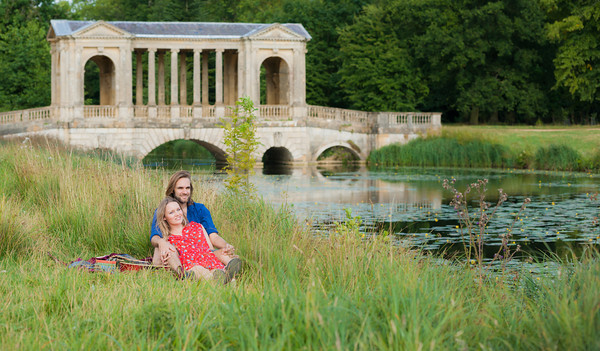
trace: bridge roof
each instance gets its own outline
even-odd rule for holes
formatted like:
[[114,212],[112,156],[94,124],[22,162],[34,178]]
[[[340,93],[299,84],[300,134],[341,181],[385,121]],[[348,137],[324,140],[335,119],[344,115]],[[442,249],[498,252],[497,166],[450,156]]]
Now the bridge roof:
[[[273,25],[274,24],[246,23],[227,23],[205,22],[138,22],[116,21],[105,21],[109,24],[138,37],[157,38],[212,38],[216,39],[221,38],[227,39],[248,37]],[[99,21],[56,20],[51,20],[51,26],[56,37],[67,36],[71,35],[98,22]],[[297,34],[304,37],[310,41],[311,37],[302,24],[294,23],[280,24]]]

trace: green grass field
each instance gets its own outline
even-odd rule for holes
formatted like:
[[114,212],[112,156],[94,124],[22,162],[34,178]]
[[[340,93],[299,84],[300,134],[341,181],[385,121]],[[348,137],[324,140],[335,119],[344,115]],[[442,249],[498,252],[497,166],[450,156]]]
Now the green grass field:
[[540,127],[534,126],[465,126],[443,125],[443,133],[450,135],[470,135],[474,137],[481,137],[505,146],[517,153],[523,150],[535,150],[541,146],[547,146],[551,144],[564,144],[572,147],[586,157],[590,157],[596,152],[600,152],[600,126],[544,126]]
[[151,253],[148,241],[149,221],[170,174],[82,155],[57,148],[24,147],[16,144],[0,144],[0,293],[4,300],[0,315],[0,350],[114,349],[119,350],[205,349],[258,350],[445,350],[449,349],[514,350],[590,350],[600,348],[600,257],[596,252],[559,264],[554,275],[535,275],[523,269],[479,281],[474,267],[458,262],[448,262],[394,246],[380,236],[364,241],[351,230],[325,238],[316,238],[285,209],[277,210],[263,202],[246,200],[215,192],[203,179],[195,179],[194,198],[208,205],[222,236],[235,245],[245,262],[244,274],[233,284],[219,287],[203,281],[177,281],[165,270],[110,274],[85,272],[64,267],[48,258],[48,252],[65,261],[123,251],[141,258]]
[[556,128],[544,127],[466,126],[443,125],[441,135],[431,135],[425,138],[419,138],[403,145],[399,144],[388,145],[371,152],[368,159],[369,164],[373,166],[408,166],[476,168],[514,168],[593,172],[600,171],[600,128],[582,127]]

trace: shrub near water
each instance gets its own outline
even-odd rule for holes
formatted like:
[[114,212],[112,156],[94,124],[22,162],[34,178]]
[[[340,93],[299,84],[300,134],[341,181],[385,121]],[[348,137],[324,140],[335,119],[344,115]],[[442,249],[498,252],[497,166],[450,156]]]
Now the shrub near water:
[[540,147],[535,154],[535,164],[538,169],[563,170],[575,171],[580,169],[582,165],[581,155],[574,149],[566,145],[559,145],[553,144],[546,147]]
[[416,139],[404,145],[393,144],[374,151],[370,155],[368,161],[376,165],[420,166],[443,167],[458,167],[499,168],[512,166],[512,158],[507,148],[501,145],[484,140],[472,139],[463,141],[452,137],[442,136]]

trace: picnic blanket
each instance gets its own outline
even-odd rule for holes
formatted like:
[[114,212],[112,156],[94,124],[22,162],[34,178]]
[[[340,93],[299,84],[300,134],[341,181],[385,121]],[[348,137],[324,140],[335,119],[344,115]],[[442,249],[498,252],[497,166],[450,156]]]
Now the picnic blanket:
[[93,257],[87,260],[84,260],[80,258],[67,264],[67,267],[72,268],[86,269],[90,272],[104,272],[113,273],[121,271],[134,271],[144,269],[165,269],[165,267],[152,266],[152,258],[150,257],[142,259],[137,259],[128,254],[116,253],[112,253],[104,256]]

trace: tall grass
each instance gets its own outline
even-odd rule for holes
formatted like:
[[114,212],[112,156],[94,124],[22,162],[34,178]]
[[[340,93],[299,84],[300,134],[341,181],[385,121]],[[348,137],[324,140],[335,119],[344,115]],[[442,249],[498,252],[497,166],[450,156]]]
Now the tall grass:
[[600,345],[600,257],[596,252],[578,260],[554,277],[536,277],[520,271],[518,276],[478,283],[475,271],[457,264],[441,264],[418,253],[392,246],[380,238],[362,241],[356,236],[331,236],[326,239],[312,237],[285,209],[275,210],[263,201],[251,201],[217,193],[197,178],[193,197],[209,206],[222,236],[235,245],[246,263],[244,273],[234,285],[222,287],[203,282],[177,281],[165,271],[147,271],[109,275],[68,269],[47,259],[48,250],[65,260],[120,251],[143,257],[151,252],[148,240],[149,222],[169,174],[124,166],[55,149],[22,149],[17,145],[3,145],[0,149],[1,228],[12,228],[0,243],[0,292],[4,301],[0,314],[0,349],[269,349],[402,349],[419,350],[456,349],[598,349]]
[[538,169],[561,170],[567,170],[571,171],[576,170],[580,170],[583,162],[582,163],[581,155],[574,149],[566,145],[552,144],[546,147],[540,147],[535,154],[535,164]]
[[549,170],[582,171],[589,171],[600,170],[600,149],[589,158],[585,158],[576,150],[568,145],[562,144],[553,144],[538,147],[537,150],[523,150],[516,152],[503,145],[487,139],[483,136],[465,132],[454,132],[432,137],[415,139],[403,145],[399,144],[388,145],[371,152],[368,158],[369,164],[376,166],[404,166],[437,167],[495,168],[531,168]]
[[442,136],[416,139],[404,145],[392,144],[371,152],[368,161],[373,164],[380,165],[419,166],[444,167],[461,167],[494,168],[512,167],[512,156],[506,147],[488,141],[475,139],[467,140],[460,140],[452,137]]

